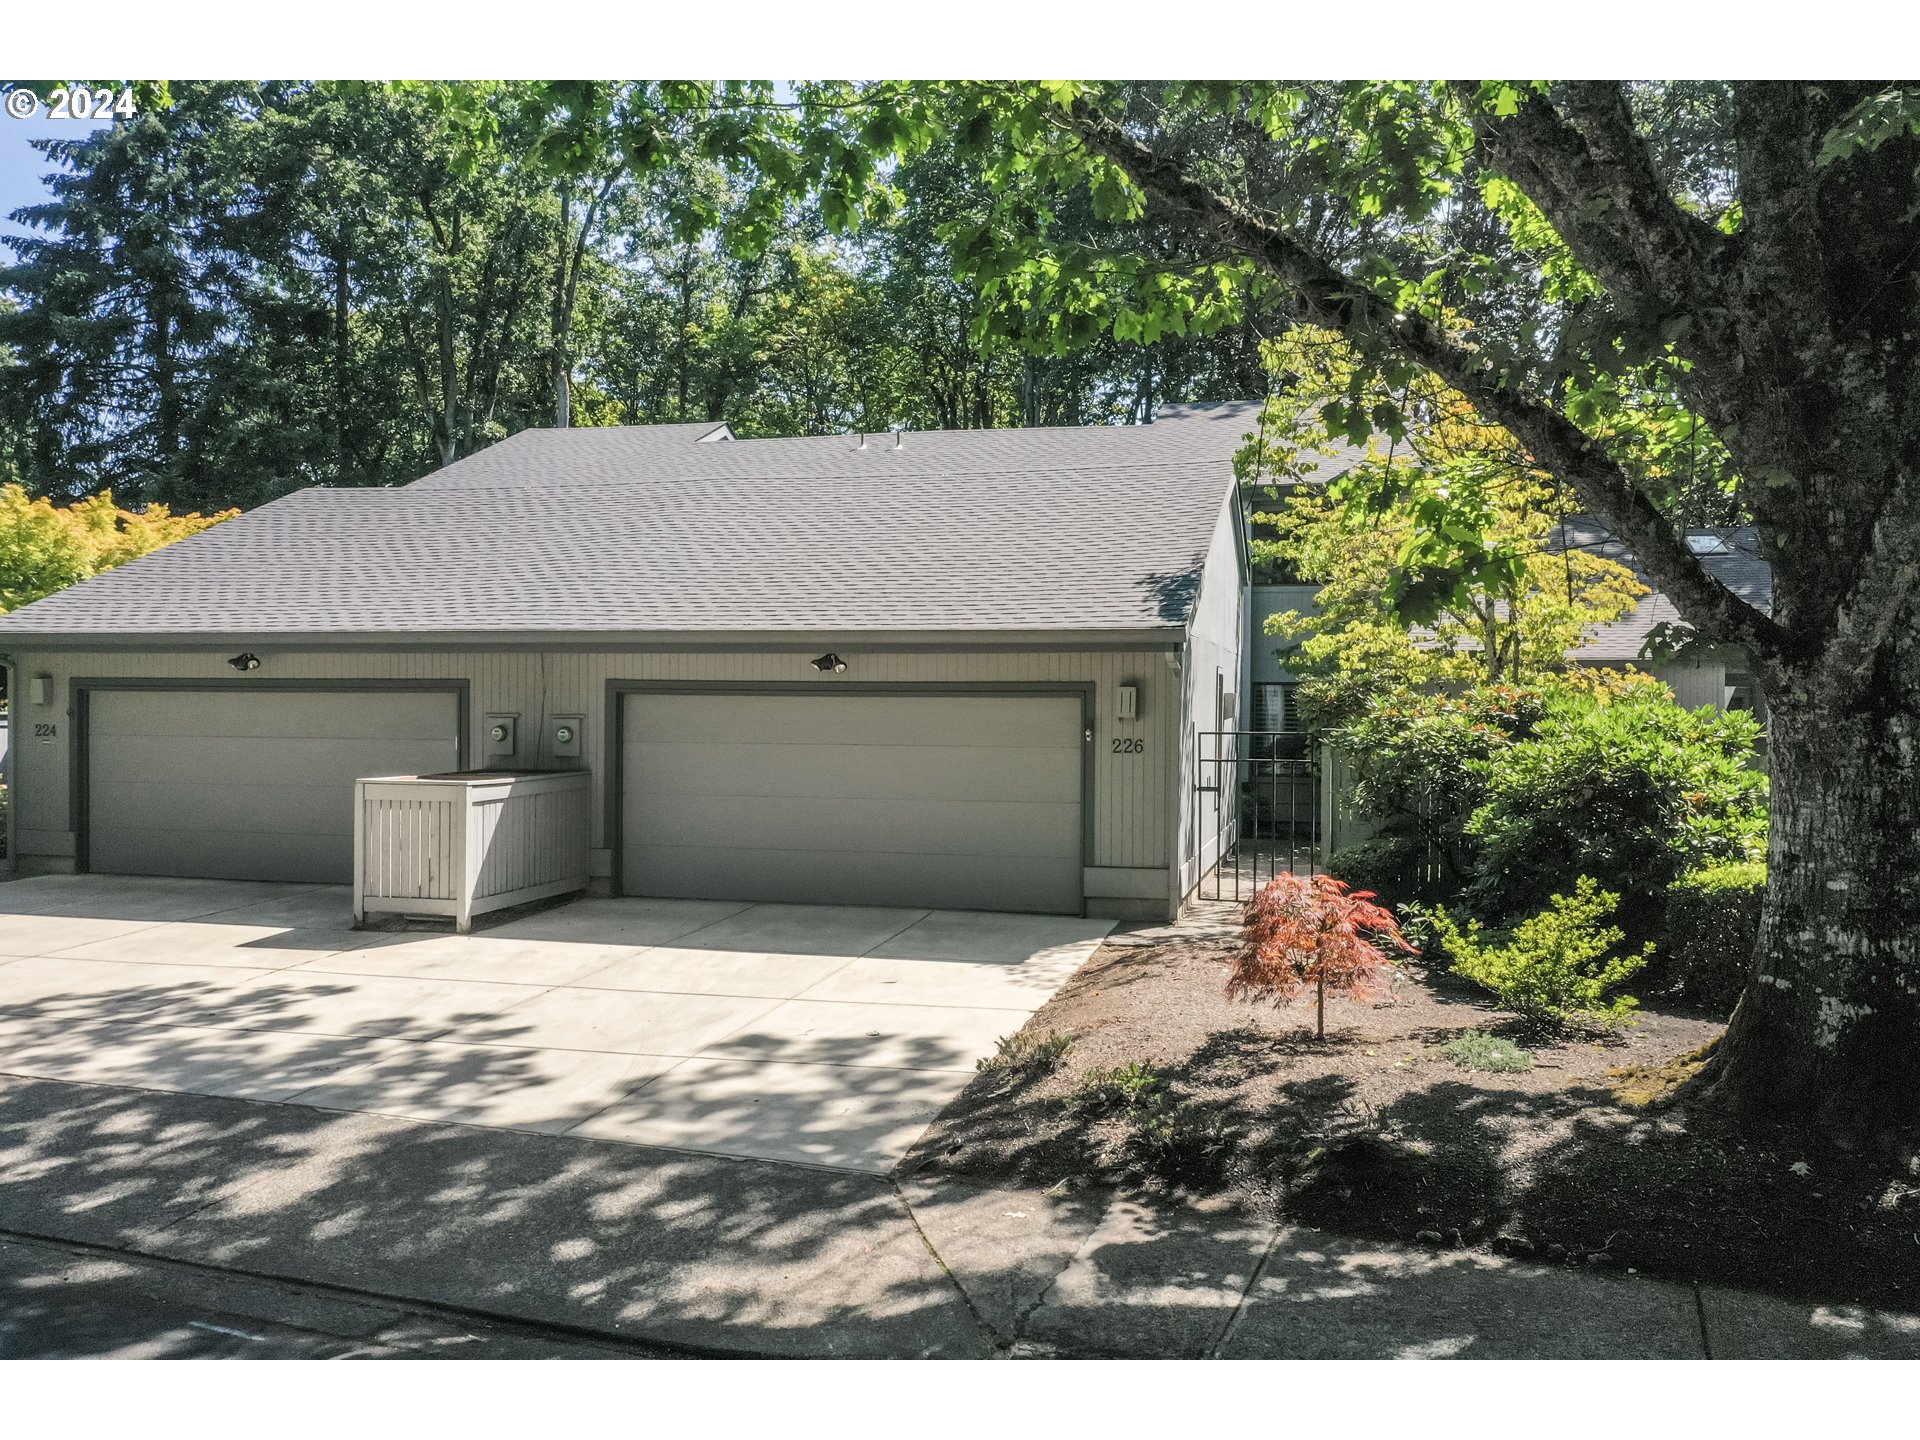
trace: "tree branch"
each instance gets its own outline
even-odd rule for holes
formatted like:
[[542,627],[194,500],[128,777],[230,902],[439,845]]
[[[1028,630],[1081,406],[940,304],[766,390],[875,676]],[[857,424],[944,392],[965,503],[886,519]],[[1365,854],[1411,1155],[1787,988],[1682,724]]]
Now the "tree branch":
[[1920,582],[1920,556],[1914,553],[1907,538],[1920,530],[1920,474],[1910,467],[1901,472],[1887,500],[1875,517],[1856,579],[1835,610],[1829,636],[1820,649],[1820,684],[1829,696],[1853,699],[1871,682],[1875,660]]
[[1545,97],[1529,96],[1511,116],[1499,117],[1483,109],[1473,82],[1457,82],[1453,89],[1471,119],[1485,164],[1510,176],[1543,212],[1580,261],[1596,274],[1619,304],[1639,294],[1659,297],[1664,311],[1684,313],[1693,323],[1675,343],[1688,358],[1710,362],[1731,360],[1739,345],[1729,317],[1730,238],[1675,203],[1634,125],[1624,92],[1618,82],[1578,82],[1564,86],[1569,123]]
[[1763,674],[1778,675],[1788,647],[1788,635],[1768,617],[1733,594],[1710,574],[1625,471],[1564,415],[1531,389],[1508,386],[1494,360],[1453,338],[1420,314],[1397,312],[1390,303],[1313,253],[1286,228],[1190,178],[1177,163],[1160,157],[1084,100],[1075,100],[1070,113],[1073,129],[1090,150],[1119,164],[1140,187],[1165,205],[1193,216],[1291,292],[1302,317],[1367,346],[1382,346],[1420,363],[1467,396],[1486,417],[1510,429],[1540,465],[1558,475],[1630,546],[1637,560],[1694,626],[1711,640],[1743,646]]

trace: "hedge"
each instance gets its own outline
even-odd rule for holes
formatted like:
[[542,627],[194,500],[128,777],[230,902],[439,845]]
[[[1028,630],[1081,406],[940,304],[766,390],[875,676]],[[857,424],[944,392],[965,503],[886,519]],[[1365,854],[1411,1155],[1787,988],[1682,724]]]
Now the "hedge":
[[1686,997],[1729,1013],[1747,984],[1766,886],[1767,868],[1763,862],[1734,862],[1696,869],[1683,875],[1669,888],[1666,906],[1666,949],[1671,979]]

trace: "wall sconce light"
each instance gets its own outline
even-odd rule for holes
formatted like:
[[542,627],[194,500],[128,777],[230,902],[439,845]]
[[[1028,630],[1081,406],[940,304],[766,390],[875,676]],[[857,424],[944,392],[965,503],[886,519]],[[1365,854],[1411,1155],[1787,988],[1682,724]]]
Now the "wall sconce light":
[[250,652],[244,652],[227,660],[227,664],[236,671],[245,672],[260,669],[261,662],[258,656]]
[[848,668],[847,663],[835,653],[829,652],[815,659],[810,662],[815,669],[823,673],[843,674]]
[[52,676],[45,674],[34,674],[29,681],[29,698],[34,705],[45,705],[50,703]]

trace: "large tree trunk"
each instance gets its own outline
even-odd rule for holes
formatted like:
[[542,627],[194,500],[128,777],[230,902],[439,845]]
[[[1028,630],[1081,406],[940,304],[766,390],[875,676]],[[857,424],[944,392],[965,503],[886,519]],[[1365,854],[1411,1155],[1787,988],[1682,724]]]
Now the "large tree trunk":
[[1689,624],[1711,643],[1745,650],[1774,710],[1770,887],[1751,982],[1703,1085],[1709,1102],[1747,1116],[1812,1125],[1840,1142],[1891,1141],[1910,1154],[1920,1130],[1920,532],[1920,387],[1920,328],[1913,287],[1920,147],[1902,128],[1835,162],[1827,147],[1875,92],[1864,82],[1736,84],[1730,116],[1740,202],[1738,227],[1722,229],[1672,195],[1618,82],[1578,82],[1490,107],[1475,82],[1459,83],[1455,97],[1476,131],[1476,163],[1516,184],[1621,308],[1626,338],[1685,360],[1674,381],[1690,410],[1728,446],[1774,582],[1769,614],[1710,574],[1644,481],[1554,399],[1414,307],[1401,308],[1274,216],[1217,191],[1082,99],[1069,108],[1084,142],[1122,167],[1168,213],[1195,218],[1286,288],[1300,317],[1428,367],[1463,393],[1607,523]]
[[1868,693],[1844,708],[1786,694],[1771,702],[1772,793],[1768,890],[1751,980],[1706,1080],[1706,1098],[1753,1121],[1812,1118],[1817,1130],[1843,1145],[1884,1144],[1906,1153],[1920,1125],[1920,903],[1920,624],[1909,609],[1907,635]]

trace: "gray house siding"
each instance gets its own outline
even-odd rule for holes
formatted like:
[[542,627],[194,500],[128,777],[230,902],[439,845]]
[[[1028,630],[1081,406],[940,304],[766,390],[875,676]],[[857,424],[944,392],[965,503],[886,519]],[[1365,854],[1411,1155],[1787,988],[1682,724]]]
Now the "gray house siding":
[[[1093,912],[1165,912],[1173,899],[1168,871],[1174,856],[1180,752],[1173,639],[1166,648],[864,649],[850,638],[834,647],[849,663],[845,676],[821,675],[808,663],[816,649],[671,650],[509,649],[282,649],[256,644],[261,669],[238,677],[225,663],[229,650],[18,650],[14,657],[18,741],[13,748],[14,844],[22,873],[72,870],[80,854],[74,763],[76,692],[85,682],[135,679],[223,684],[243,691],[251,683],[466,682],[466,754],[485,757],[482,731],[490,714],[518,716],[518,752],[486,762],[500,767],[567,768],[582,763],[595,772],[592,845],[595,875],[611,883],[614,845],[608,830],[608,697],[614,681],[818,686],[951,687],[1048,684],[1091,688],[1084,892]],[[585,716],[584,761],[562,760],[551,752],[554,716]],[[1140,686],[1141,717],[1131,723],[1117,719],[1119,686]],[[27,700],[28,678],[49,676],[47,704]],[[1194,627],[1214,653],[1225,653],[1211,622]],[[1115,746],[1116,739],[1142,742],[1139,750]]]
[[1248,682],[1246,641],[1250,612],[1246,556],[1241,515],[1236,495],[1221,510],[1211,540],[1191,623],[1187,655],[1178,679],[1180,691],[1176,811],[1178,865],[1174,866],[1179,897],[1185,899],[1220,859],[1222,792],[1195,789],[1203,779],[1211,786],[1212,776],[1201,776],[1198,755],[1201,733],[1239,728],[1248,713],[1245,691]]

